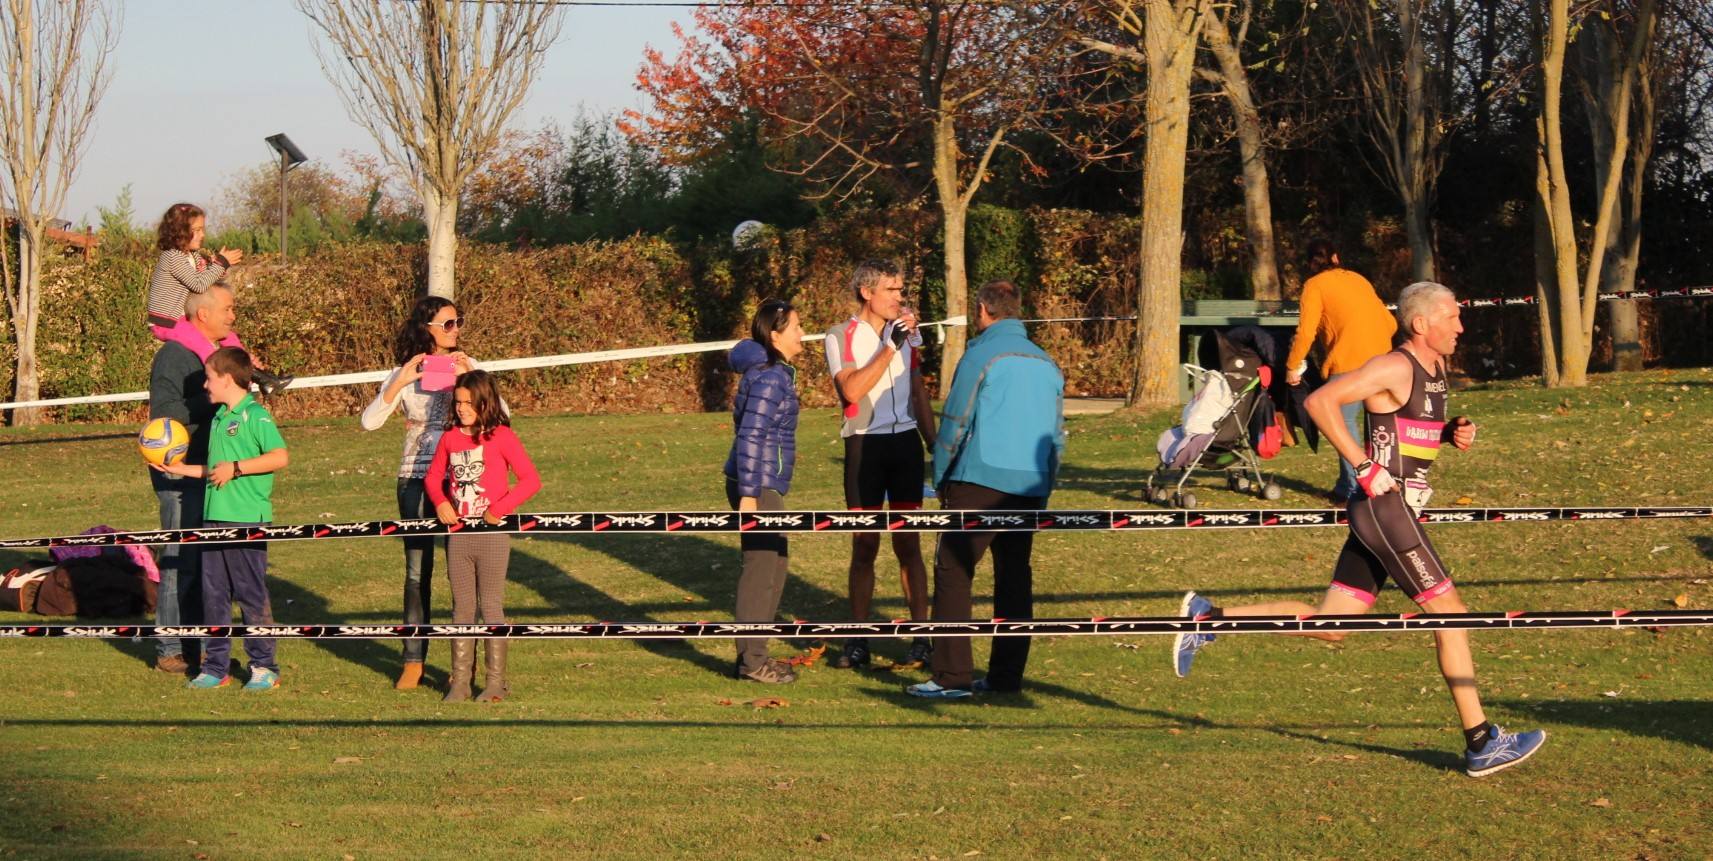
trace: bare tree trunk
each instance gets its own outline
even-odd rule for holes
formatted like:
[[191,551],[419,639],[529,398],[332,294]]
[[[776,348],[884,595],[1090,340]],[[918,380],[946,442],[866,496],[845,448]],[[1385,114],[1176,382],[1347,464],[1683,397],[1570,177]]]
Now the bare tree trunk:
[[425,294],[449,299],[454,299],[455,283],[455,259],[457,248],[456,222],[459,201],[457,195],[443,197],[433,184],[424,184],[422,191],[424,219],[428,229],[428,276]]
[[[18,282],[21,294],[31,296],[34,300],[13,309],[13,329],[17,349],[14,374],[14,401],[27,401],[39,399],[40,379],[36,348],[38,325],[40,314],[39,304],[41,273],[40,252],[43,237],[21,224],[18,233]],[[41,423],[45,417],[43,408],[21,408],[12,411],[12,423],[16,425],[32,425]]]
[[1271,207],[1270,186],[1261,119],[1255,103],[1239,46],[1233,39],[1226,21],[1216,14],[1210,16],[1204,25],[1203,37],[1219,67],[1218,77],[1232,110],[1239,150],[1242,174],[1246,237],[1250,252],[1250,281],[1254,297],[1259,300],[1281,300],[1283,296],[1278,271]]
[[1182,228],[1185,167],[1190,116],[1189,88],[1194,68],[1194,55],[1209,0],[1147,0],[1144,36],[1148,73],[1145,115],[1147,143],[1144,155],[1140,278],[1137,305],[1136,366],[1129,404],[1132,409],[1156,408],[1176,402],[1181,302]]
[[1550,279],[1542,307],[1545,324],[1542,334],[1543,346],[1550,339],[1556,342],[1557,360],[1552,371],[1543,378],[1550,387],[1585,385],[1588,350],[1581,337],[1580,303],[1577,290],[1575,238],[1564,161],[1561,118],[1562,86],[1568,31],[1568,0],[1549,0],[1541,65],[1543,100],[1537,127],[1540,150],[1537,159],[1537,193],[1544,216],[1545,243]]
[[[1594,22],[1584,28],[1589,43],[1585,53],[1587,82],[1583,92],[1591,121],[1597,188],[1604,189],[1612,171],[1623,170],[1623,190],[1603,252],[1606,263],[1598,289],[1602,293],[1624,292],[1635,288],[1641,239],[1641,208],[1656,121],[1652,84],[1651,59],[1655,17],[1639,15],[1634,23],[1640,28],[1634,36],[1643,45],[1639,68],[1625,70],[1626,60],[1613,19]],[[1635,371],[1643,368],[1638,308],[1635,300],[1608,301],[1615,370]],[[1614,135],[1621,119],[1613,114],[1628,98],[1617,89],[1627,81],[1626,71],[1634,75],[1635,105],[1631,120],[1638,126],[1626,154],[1619,154]]]
[[1534,231],[1535,285],[1536,306],[1539,320],[1541,371],[1544,386],[1555,389],[1559,383],[1559,364],[1555,322],[1557,311],[1557,276],[1550,219],[1545,210],[1544,202],[1549,196],[1546,185],[1547,172],[1544,159],[1537,157],[1537,198],[1531,208]]
[[1403,160],[1400,195],[1405,212],[1406,237],[1411,250],[1411,276],[1414,281],[1434,280],[1436,271],[1435,255],[1430,216],[1433,180],[1436,169],[1429,165],[1431,143],[1429,139],[1435,120],[1432,114],[1428,89],[1428,65],[1424,32],[1415,0],[1398,0],[1397,5],[1404,46],[1405,107]]
[[1538,126],[1546,172],[1536,186],[1546,206],[1551,229],[1558,302],[1559,386],[1586,385],[1598,294],[1619,196],[1618,192],[1631,145],[1629,130],[1631,92],[1653,33],[1654,0],[1640,0],[1635,13],[1635,31],[1621,61],[1616,62],[1610,100],[1592,120],[1596,126],[1607,121],[1609,158],[1599,160],[1600,182],[1587,268],[1578,284],[1576,238],[1565,168],[1561,122],[1562,85],[1569,25],[1569,0],[1549,0],[1542,60],[1543,102]]
[[[950,115],[941,111],[932,124],[933,146],[933,175],[942,218],[945,315],[949,318],[968,314],[969,289],[966,265],[966,221],[968,200],[959,182],[959,156],[955,122]],[[964,352],[969,330],[975,321],[971,320],[971,326],[946,328],[946,339],[941,352],[940,378],[942,390],[949,384]]]

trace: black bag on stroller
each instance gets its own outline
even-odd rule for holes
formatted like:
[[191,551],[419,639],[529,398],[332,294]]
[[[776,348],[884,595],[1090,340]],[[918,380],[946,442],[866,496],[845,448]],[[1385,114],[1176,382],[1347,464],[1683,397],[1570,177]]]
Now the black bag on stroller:
[[1199,389],[1182,411],[1179,424],[1163,432],[1156,445],[1161,461],[1149,478],[1147,493],[1150,501],[1193,510],[1198,501],[1193,490],[1185,490],[1196,470],[1223,470],[1228,488],[1240,492],[1253,492],[1266,500],[1277,500],[1282,494],[1281,489],[1263,474],[1254,441],[1257,434],[1273,423],[1273,401],[1266,391],[1273,377],[1274,349],[1271,336],[1257,327],[1239,327],[1204,341],[1200,365],[1185,363],[1182,369],[1194,378]]

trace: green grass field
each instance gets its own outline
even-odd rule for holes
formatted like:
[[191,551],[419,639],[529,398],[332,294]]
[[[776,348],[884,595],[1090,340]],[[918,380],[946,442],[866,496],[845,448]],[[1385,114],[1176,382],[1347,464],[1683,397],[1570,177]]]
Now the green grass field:
[[[1713,855],[1713,631],[1679,630],[1485,633],[1473,637],[1484,699],[1496,723],[1550,731],[1544,751],[1525,765],[1477,782],[1460,772],[1461,738],[1426,635],[1362,635],[1336,645],[1293,638],[1225,637],[1204,653],[1190,680],[1172,678],[1165,637],[1036,640],[1025,693],[949,703],[916,702],[900,690],[923,675],[812,668],[793,686],[770,688],[731,681],[729,643],[522,642],[513,647],[513,700],[497,705],[441,704],[439,690],[392,691],[398,646],[383,642],[282,642],[283,688],[270,693],[194,692],[150,667],[151,643],[0,640],[0,858],[401,858],[405,857],[1088,858],[1703,858]],[[1476,450],[1449,453],[1436,468],[1436,505],[1705,504],[1713,497],[1713,371],[1693,370],[1602,377],[1573,393],[1503,382],[1453,394],[1453,408],[1482,424]],[[1433,536],[1474,610],[1713,606],[1713,522],[1660,522],[1438,526]],[[1036,546],[1038,616],[1167,615],[1191,586],[1225,603],[1319,596],[1344,533],[1326,529],[1235,533],[1043,534]],[[734,540],[690,536],[588,536],[516,540],[506,605],[515,621],[729,619],[739,559]],[[720,508],[729,418],[712,414],[517,419],[547,484],[529,510]],[[0,431],[0,534],[17,536],[153,526],[154,499],[125,426],[64,426]],[[278,522],[390,517],[400,425],[366,434],[346,420],[285,423],[294,462],[275,491]],[[280,545],[271,552],[275,614],[284,623],[396,621],[402,556],[390,538]],[[1172,416],[1074,418],[1056,508],[1136,506],[1156,435]],[[785,613],[820,620],[842,615],[847,541],[836,536],[795,537]],[[840,450],[833,410],[804,414],[795,507],[839,506]],[[1274,460],[1290,505],[1314,508],[1337,470],[1332,455],[1294,448]],[[1259,507],[1255,498],[1211,488],[1200,494],[1205,507]],[[903,615],[895,578],[883,576],[879,612]],[[444,682],[446,648],[433,646],[430,680]],[[442,564],[437,566],[436,617],[449,614]],[[1377,609],[1397,613],[1411,606],[1390,590]],[[789,705],[757,710],[746,701],[775,694]],[[0,550],[0,571],[36,556]]]

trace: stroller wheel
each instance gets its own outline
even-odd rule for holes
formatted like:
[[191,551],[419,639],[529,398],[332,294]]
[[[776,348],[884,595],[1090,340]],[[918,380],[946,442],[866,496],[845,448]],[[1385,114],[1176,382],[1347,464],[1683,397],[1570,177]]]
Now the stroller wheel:
[[1269,482],[1261,487],[1261,496],[1267,500],[1279,500],[1282,496],[1282,490],[1276,483]]
[[1233,472],[1229,477],[1228,482],[1232,490],[1242,493],[1250,492],[1251,487],[1251,482],[1247,477]]
[[1147,492],[1149,501],[1155,504],[1165,504],[1168,500],[1169,494],[1164,488],[1160,487],[1150,486]]
[[1188,510],[1196,508],[1197,504],[1197,498],[1193,492],[1186,492],[1181,494],[1178,500],[1178,507]]

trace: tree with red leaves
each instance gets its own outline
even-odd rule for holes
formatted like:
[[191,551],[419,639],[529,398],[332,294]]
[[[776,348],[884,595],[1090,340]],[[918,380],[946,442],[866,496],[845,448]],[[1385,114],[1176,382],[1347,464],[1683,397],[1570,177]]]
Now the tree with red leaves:
[[[670,160],[688,164],[720,147],[723,133],[743,122],[756,122],[779,158],[775,168],[807,178],[823,199],[846,200],[878,177],[933,191],[942,219],[947,317],[967,314],[970,290],[965,269],[965,227],[968,208],[990,171],[995,154],[1021,131],[1042,126],[1072,98],[1072,76],[1092,71],[1079,65],[1066,22],[1076,4],[1040,4],[1026,11],[985,0],[923,0],[878,4],[786,0],[771,4],[705,6],[696,10],[693,34],[677,28],[678,53],[670,58],[650,48],[636,82],[651,102],[648,112],[630,112],[621,126],[629,135],[660,148]],[[942,354],[941,379],[948,380],[964,350],[964,330],[951,328]],[[1019,151],[1027,170],[1035,166]]]

